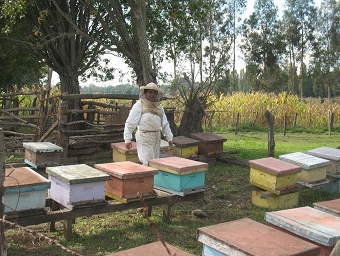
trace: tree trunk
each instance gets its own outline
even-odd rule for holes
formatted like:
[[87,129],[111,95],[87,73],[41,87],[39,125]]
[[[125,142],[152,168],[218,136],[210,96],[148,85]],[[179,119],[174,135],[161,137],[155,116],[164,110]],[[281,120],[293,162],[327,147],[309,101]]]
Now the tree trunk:
[[[0,195],[1,199],[0,208],[0,218],[3,219],[4,213],[4,206],[3,201],[4,191],[5,167],[5,160],[4,153],[5,155],[4,142],[4,137],[2,128],[0,128],[0,168],[1,172],[0,177]],[[7,254],[7,249],[5,235],[5,228],[4,223],[2,220],[0,223],[0,256],[6,256]]]
[[196,98],[189,102],[188,102],[183,115],[180,126],[180,130],[179,132],[181,136],[185,136],[189,137],[191,133],[194,133],[203,132],[202,124],[202,120],[205,115],[205,112],[204,107],[201,102],[198,98]]

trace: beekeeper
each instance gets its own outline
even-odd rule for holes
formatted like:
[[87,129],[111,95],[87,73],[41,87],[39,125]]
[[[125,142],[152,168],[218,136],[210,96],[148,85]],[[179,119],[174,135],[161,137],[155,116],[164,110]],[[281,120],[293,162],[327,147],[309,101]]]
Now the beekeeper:
[[132,135],[137,127],[137,130],[135,135],[136,139],[138,157],[142,164],[147,166],[149,160],[159,158],[161,138],[161,134],[163,134],[168,142],[168,150],[172,150],[173,142],[172,144],[173,136],[171,131],[169,122],[168,121],[163,108],[160,102],[162,95],[161,89],[154,83],[150,83],[145,86],[140,86],[140,98],[132,107],[125,124],[124,133],[124,139],[126,148],[129,149],[132,147]]

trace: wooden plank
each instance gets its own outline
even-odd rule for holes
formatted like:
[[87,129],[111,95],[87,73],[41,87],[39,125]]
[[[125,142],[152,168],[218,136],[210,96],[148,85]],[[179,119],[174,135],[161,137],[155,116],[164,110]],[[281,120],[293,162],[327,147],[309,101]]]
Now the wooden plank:
[[[90,216],[100,214],[116,212],[139,208],[142,206],[140,201],[133,201],[126,204],[122,202],[114,201],[109,201],[106,205],[84,208],[77,208],[72,210],[64,209],[61,211],[57,210],[48,212],[44,215],[34,216],[25,216],[13,219],[7,219],[10,221],[14,221],[18,224],[22,226],[36,225],[38,224],[51,222],[62,221],[68,219],[73,219],[79,217]],[[148,207],[163,205],[168,205],[196,200],[201,199],[204,194],[203,192],[191,194],[184,197],[163,192],[159,192],[158,190],[155,190],[157,196],[156,198],[144,199]],[[50,202],[46,202],[47,205]]]
[[42,136],[43,137],[39,138],[38,142],[43,142],[53,131],[59,124],[59,120],[57,120]]

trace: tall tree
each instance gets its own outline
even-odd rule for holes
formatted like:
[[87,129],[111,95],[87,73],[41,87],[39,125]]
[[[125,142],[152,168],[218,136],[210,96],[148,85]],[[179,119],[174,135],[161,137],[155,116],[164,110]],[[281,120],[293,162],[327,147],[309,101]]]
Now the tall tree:
[[[286,24],[288,25],[288,29],[287,38],[289,38],[290,53],[291,59],[291,82],[294,83],[295,71],[295,60],[299,60],[300,62],[299,85],[300,93],[300,97],[302,100],[303,96],[304,76],[305,72],[304,68],[306,63],[305,62],[305,57],[309,51],[314,40],[314,31],[316,20],[316,10],[313,0],[285,0],[286,8],[285,12]],[[296,53],[296,49],[299,54],[297,59]]]
[[256,90],[273,91],[278,91],[282,90],[282,73],[280,68],[280,64],[285,45],[282,34],[280,32],[280,25],[277,19],[277,6],[275,6],[272,0],[257,0],[254,7],[254,11],[249,18],[245,20],[243,27],[243,36],[241,48],[243,53],[244,53],[247,65],[247,80],[251,87]]
[[321,6],[318,10],[318,20],[316,27],[318,31],[317,35],[317,39],[314,44],[314,52],[312,61],[312,65],[314,68],[314,87],[325,88],[327,92],[327,97],[330,101],[332,94],[332,87],[340,84],[339,74],[338,74],[340,54],[340,49],[339,45],[340,41],[340,2],[333,0],[324,0]]

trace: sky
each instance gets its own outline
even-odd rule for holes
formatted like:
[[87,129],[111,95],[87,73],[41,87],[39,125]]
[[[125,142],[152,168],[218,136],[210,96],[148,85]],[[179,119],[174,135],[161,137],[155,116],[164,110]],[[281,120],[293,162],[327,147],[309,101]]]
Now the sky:
[[[117,75],[117,79],[112,80],[105,82],[97,82],[91,79],[84,83],[81,83],[81,86],[87,86],[90,84],[105,86],[118,84],[132,82],[129,73],[125,76],[128,77],[122,81],[118,80],[119,75]],[[122,69],[130,70],[128,67],[120,58],[110,57],[110,58],[115,65],[113,66]],[[253,11],[255,9],[253,8],[255,0],[248,0],[247,3],[247,9],[244,14],[244,17],[248,17]],[[278,7],[279,11],[279,15],[282,15],[282,9],[283,11],[285,1],[283,0],[274,0],[274,4]],[[171,72],[173,69],[173,64],[166,61],[165,61],[162,66],[163,69]],[[241,55],[242,54],[238,53],[236,63],[240,70],[244,64],[242,60]],[[52,84],[56,84],[59,80],[58,74],[54,72],[53,75],[52,80]],[[322,0],[314,0],[314,2],[316,6],[320,6]]]

